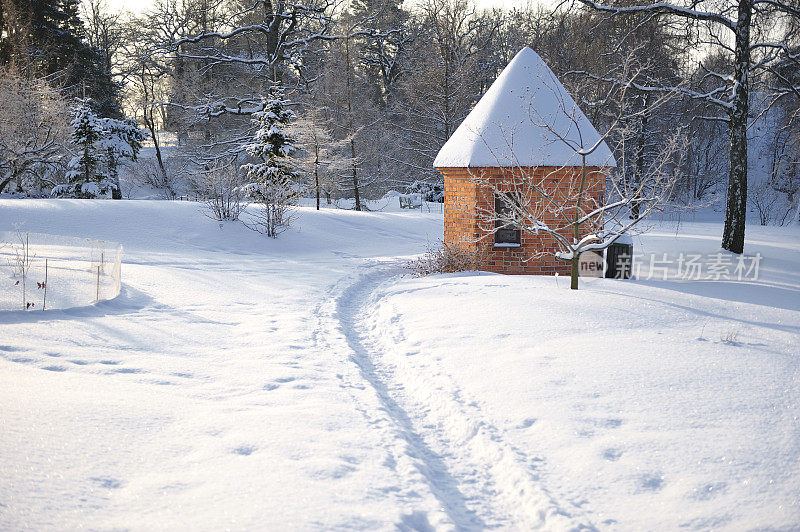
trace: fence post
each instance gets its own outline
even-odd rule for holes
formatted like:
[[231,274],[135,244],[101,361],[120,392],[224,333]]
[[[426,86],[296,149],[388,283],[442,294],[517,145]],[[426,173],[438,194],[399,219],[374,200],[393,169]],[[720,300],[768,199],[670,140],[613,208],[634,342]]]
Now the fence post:
[[46,307],[47,284],[48,280],[48,260],[46,257],[45,262],[45,271],[44,288],[42,310],[44,311]]
[[100,266],[97,266],[96,288],[96,302],[99,302],[100,286]]
[[28,255],[29,235],[26,231],[25,237],[25,241],[23,245],[22,260],[21,270],[22,278],[23,310],[28,310],[26,295],[26,282],[28,262]]

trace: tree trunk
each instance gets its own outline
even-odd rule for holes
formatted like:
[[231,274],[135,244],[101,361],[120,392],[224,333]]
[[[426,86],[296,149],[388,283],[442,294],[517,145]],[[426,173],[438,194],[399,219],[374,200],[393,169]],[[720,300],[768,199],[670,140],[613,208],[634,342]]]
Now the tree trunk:
[[348,127],[350,131],[350,147],[352,171],[352,180],[354,192],[355,206],[355,210],[360,211],[362,210],[360,201],[359,186],[357,171],[355,142],[354,139],[355,131],[352,104],[353,95],[352,88],[354,72],[350,52],[350,37],[345,39],[346,66],[348,70],[346,80],[346,91],[348,122]]
[[153,142],[158,166],[161,173],[164,185],[168,186],[168,179],[166,170],[163,161],[162,154],[158,140],[157,133],[155,129],[155,121],[152,116],[152,110],[149,120],[147,117],[147,112],[145,109],[145,122],[146,126],[150,132]]
[[729,180],[727,193],[726,216],[722,242],[723,249],[739,254],[743,253],[744,246],[746,213],[747,209],[747,131],[749,84],[748,73],[750,65],[750,30],[752,11],[752,0],[740,0],[738,8],[738,20],[735,32],[735,59],[732,103],[733,107],[729,112],[730,120],[730,158]]
[[353,138],[351,138],[350,143],[350,147],[352,162],[352,180],[354,192],[355,206],[355,210],[360,211],[362,210],[361,206],[359,190],[359,184],[357,174],[356,156],[355,149],[355,143]]
[[571,270],[570,289],[575,290],[579,290],[579,259],[578,254],[571,259]]
[[[640,130],[637,141],[636,156],[636,166],[634,180],[634,185],[636,192],[641,185],[643,177],[644,167],[645,138],[647,130],[648,120],[647,109],[649,105],[649,93],[645,93],[643,105],[644,107],[640,120]],[[631,208],[631,219],[638,219],[640,215],[640,201],[634,201]]]
[[314,176],[315,182],[316,209],[316,210],[320,210],[320,193],[319,170],[319,145],[318,142],[315,146]]
[[[586,167],[586,154],[581,154],[582,159],[581,178],[579,192],[575,208],[575,212],[573,226],[573,243],[576,244],[580,241],[580,219],[582,215],[581,206],[586,183],[587,174]],[[579,260],[580,254],[573,249],[573,255],[571,259],[571,279],[570,288],[576,291],[579,287]]]

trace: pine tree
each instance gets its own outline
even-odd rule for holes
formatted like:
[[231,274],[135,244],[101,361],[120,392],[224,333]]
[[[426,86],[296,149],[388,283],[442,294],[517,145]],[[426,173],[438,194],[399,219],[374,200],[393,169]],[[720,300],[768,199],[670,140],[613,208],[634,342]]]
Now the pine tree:
[[295,116],[294,112],[286,108],[283,91],[274,85],[270,90],[268,97],[262,99],[263,110],[253,114],[253,122],[257,127],[252,141],[242,146],[244,152],[258,162],[242,165],[251,181],[243,188],[248,196],[262,204],[264,209],[255,219],[252,228],[274,238],[288,222],[286,214],[291,203],[296,197],[295,182],[297,176],[287,163],[287,159],[296,152],[295,139],[286,129]]
[[273,86],[268,97],[262,100],[263,110],[253,114],[253,123],[258,126],[253,141],[243,146],[243,150],[250,156],[260,160],[262,162],[243,165],[249,176],[259,182],[278,181],[295,178],[294,174],[285,163],[285,158],[292,155],[296,150],[294,138],[284,129],[295,117],[294,112],[286,108],[286,102],[283,97],[283,90]]
[[93,109],[102,116],[117,118],[121,117],[120,85],[112,80],[111,73],[105,68],[102,55],[84,41],[87,34],[79,13],[80,2],[76,0],[0,0],[0,66],[14,66],[31,77],[45,77],[58,74],[58,79],[67,93],[73,96],[91,98]]
[[99,143],[104,150],[105,162],[107,170],[106,179],[115,185],[111,190],[113,199],[122,199],[118,171],[119,159],[126,158],[136,162],[143,141],[148,137],[144,130],[140,129],[135,121],[130,119],[123,119],[106,118],[102,119],[103,138]]
[[89,100],[81,100],[74,111],[72,141],[78,153],[69,163],[69,169],[66,175],[69,184],[56,186],[51,195],[85,198],[111,195],[115,199],[121,199],[117,167],[119,160],[124,158],[135,160],[146,135],[134,121],[126,119],[100,118],[92,111]]
[[102,126],[96,115],[92,111],[86,102],[82,102],[75,110],[75,115],[71,123],[73,128],[72,143],[78,148],[79,152],[69,163],[69,169],[66,176],[70,185],[69,190],[75,195],[80,197],[88,193],[89,183],[96,182],[97,169],[100,163],[100,155],[97,148],[97,143],[102,135]]

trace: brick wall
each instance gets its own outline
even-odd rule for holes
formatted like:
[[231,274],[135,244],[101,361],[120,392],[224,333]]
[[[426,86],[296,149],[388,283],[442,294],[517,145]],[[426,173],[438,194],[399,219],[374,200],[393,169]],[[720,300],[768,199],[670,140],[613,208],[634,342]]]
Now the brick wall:
[[[482,270],[508,274],[569,275],[570,263],[554,258],[553,253],[558,249],[552,236],[522,232],[520,247],[494,247],[494,191],[526,191],[536,201],[544,198],[533,191],[535,187],[540,187],[560,205],[574,205],[574,198],[579,188],[581,168],[534,167],[521,169],[485,168],[438,168],[444,178],[445,193],[444,216],[444,242],[475,253],[479,256]],[[599,168],[587,168],[587,184],[584,194],[585,209],[591,210],[592,202],[602,203],[606,178]],[[567,218],[539,205],[533,205],[531,209],[538,212],[537,218],[554,227],[566,225]],[[590,228],[590,224],[586,224],[582,237]],[[571,218],[574,210],[564,213]]]

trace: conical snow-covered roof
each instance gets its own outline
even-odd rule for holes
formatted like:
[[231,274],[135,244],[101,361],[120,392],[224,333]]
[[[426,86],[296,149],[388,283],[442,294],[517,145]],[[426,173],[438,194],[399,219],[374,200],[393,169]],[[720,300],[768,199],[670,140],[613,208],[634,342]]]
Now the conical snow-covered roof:
[[580,152],[590,150],[600,143],[592,153],[587,156],[587,166],[617,166],[612,153],[593,126],[539,55],[526,46],[511,61],[438,153],[434,163],[437,168],[452,167],[581,166]]

